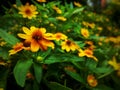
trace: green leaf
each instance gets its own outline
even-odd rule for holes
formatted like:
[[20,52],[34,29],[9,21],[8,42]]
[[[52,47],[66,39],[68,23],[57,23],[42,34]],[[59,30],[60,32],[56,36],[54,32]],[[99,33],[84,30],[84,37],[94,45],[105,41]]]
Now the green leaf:
[[16,0],[16,4],[18,7],[22,5],[22,4],[21,0]]
[[48,84],[48,87],[52,90],[72,90],[72,89],[62,85],[56,82],[50,82],[50,84]]
[[36,79],[38,83],[40,83],[42,76],[42,68],[40,64],[33,63],[34,70],[35,76]]
[[45,64],[50,64],[60,62],[68,62],[77,61],[75,62],[80,61],[84,61],[84,58],[81,58],[77,56],[69,54],[54,54],[49,57],[45,59],[47,60],[44,61]]
[[95,71],[93,72],[98,73],[107,73],[113,71],[110,67],[100,67],[93,70]]
[[0,37],[4,39],[6,42],[12,45],[16,44],[16,43],[20,41],[15,37],[13,35],[9,34],[5,31],[2,29],[0,29]]
[[33,62],[31,61],[33,60],[19,60],[16,65],[14,69],[14,74],[17,84],[21,86],[22,87],[25,85],[26,75]]
[[0,47],[0,57],[1,57],[5,60],[7,60],[9,57],[9,53],[7,48],[2,47],[1,49]]
[[114,89],[113,89],[105,85],[98,85],[98,86],[92,89],[93,90],[116,90]]
[[84,84],[85,84],[85,82],[83,78],[84,77],[82,77],[78,74],[77,73],[66,70],[64,71],[74,79]]

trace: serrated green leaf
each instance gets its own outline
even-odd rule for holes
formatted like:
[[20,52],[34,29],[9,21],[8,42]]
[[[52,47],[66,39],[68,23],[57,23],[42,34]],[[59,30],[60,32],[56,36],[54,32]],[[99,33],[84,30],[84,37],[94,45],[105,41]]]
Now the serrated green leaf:
[[22,87],[25,85],[26,75],[33,62],[31,61],[33,60],[19,60],[16,65],[14,69],[14,76],[18,85],[20,85]]
[[38,83],[40,83],[42,76],[42,66],[38,64],[34,63],[33,64],[34,69],[35,77]]
[[0,29],[0,37],[4,39],[5,41],[11,45],[14,45],[18,42],[20,41],[15,37],[13,35],[9,34],[5,31],[2,29]]
[[85,82],[83,78],[84,77],[82,77],[78,74],[77,73],[66,70],[65,71],[66,73],[73,78],[78,81],[84,84],[85,84]]
[[50,84],[48,84],[48,86],[50,89],[51,90],[72,90],[72,89],[60,84],[56,82],[50,82]]

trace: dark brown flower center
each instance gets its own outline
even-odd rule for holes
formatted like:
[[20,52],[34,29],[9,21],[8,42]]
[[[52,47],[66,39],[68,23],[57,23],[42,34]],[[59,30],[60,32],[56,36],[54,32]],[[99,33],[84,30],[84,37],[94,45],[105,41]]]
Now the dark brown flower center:
[[32,38],[37,41],[41,40],[42,39],[43,39],[42,33],[39,31],[37,31],[33,33]]
[[28,9],[24,12],[28,15],[32,14],[31,13],[31,10],[29,9]]
[[69,40],[65,43],[69,46],[70,46],[72,42]]

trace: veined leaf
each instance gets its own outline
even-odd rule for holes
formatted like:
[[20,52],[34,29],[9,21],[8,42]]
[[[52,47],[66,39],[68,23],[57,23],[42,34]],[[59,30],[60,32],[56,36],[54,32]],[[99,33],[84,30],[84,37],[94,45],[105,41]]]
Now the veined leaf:
[[33,63],[34,70],[35,76],[36,79],[38,83],[40,83],[42,76],[42,69],[41,65],[37,64],[38,63]]
[[4,39],[6,42],[12,45],[16,44],[16,43],[20,41],[15,37],[13,35],[9,34],[5,31],[2,29],[0,29],[0,37]]
[[26,75],[33,62],[31,61],[33,60],[19,60],[16,65],[14,69],[14,74],[16,81],[18,84],[19,85],[22,87],[25,85]]

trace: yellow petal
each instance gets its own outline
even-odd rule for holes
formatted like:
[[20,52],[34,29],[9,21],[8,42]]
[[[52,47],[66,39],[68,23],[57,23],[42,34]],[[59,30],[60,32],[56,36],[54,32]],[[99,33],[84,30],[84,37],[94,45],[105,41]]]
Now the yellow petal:
[[31,44],[31,51],[33,52],[37,52],[38,51],[40,46],[39,45],[36,41],[33,40]]
[[30,30],[26,27],[21,28],[23,29],[24,33],[28,34],[29,36],[31,34]]
[[18,34],[19,37],[24,39],[28,39],[29,36],[25,34]]

